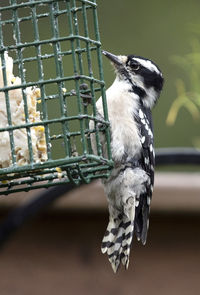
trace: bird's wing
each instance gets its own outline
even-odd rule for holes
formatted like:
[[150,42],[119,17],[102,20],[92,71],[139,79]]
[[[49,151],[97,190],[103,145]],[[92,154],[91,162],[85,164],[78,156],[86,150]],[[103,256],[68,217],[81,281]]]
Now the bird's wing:
[[153,134],[152,117],[151,112],[148,108],[141,107],[138,112],[137,120],[140,131],[141,138],[142,150],[140,162],[143,169],[149,177],[148,181],[145,184],[146,191],[140,195],[139,204],[136,208],[135,225],[135,232],[138,239],[144,244],[146,243],[149,219],[150,205],[153,189],[154,179],[154,175],[155,157],[153,143]]

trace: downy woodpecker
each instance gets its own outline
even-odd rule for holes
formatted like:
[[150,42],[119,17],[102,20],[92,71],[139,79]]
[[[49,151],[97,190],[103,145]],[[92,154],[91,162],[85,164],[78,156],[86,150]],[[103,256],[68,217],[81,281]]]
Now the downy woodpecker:
[[[139,56],[131,55],[125,56],[121,55],[117,56],[106,51],[102,53],[110,60],[114,67],[116,74],[116,78],[114,82],[106,92],[106,94],[111,133],[111,146],[112,158],[114,162],[114,167],[109,178],[103,181],[103,183],[109,206],[109,223],[101,247],[102,253],[107,253],[110,262],[115,273],[121,262],[128,269],[130,250],[134,231],[138,240],[141,240],[142,244],[146,243],[149,220],[150,204],[153,189],[154,179],[154,171],[155,157],[153,143],[153,133],[151,109],[155,104],[159,96],[163,86],[163,76],[159,68],[150,60]],[[103,110],[102,101],[100,98],[96,104],[98,114],[99,118],[103,116]],[[92,136],[92,145],[95,150],[95,136]],[[102,146],[105,146],[105,140],[102,134],[101,139]],[[91,125],[95,124],[91,121]]]

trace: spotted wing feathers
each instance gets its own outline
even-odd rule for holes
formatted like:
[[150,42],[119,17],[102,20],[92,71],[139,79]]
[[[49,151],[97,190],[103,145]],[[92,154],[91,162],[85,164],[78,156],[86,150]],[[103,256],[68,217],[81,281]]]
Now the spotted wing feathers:
[[143,107],[141,107],[138,112],[137,122],[140,129],[141,137],[142,148],[141,161],[143,168],[149,177],[148,181],[146,184],[146,192],[140,195],[139,205],[136,209],[135,222],[135,233],[138,239],[144,244],[146,243],[148,227],[149,226],[149,222],[150,204],[153,190],[154,178],[154,173],[155,157],[153,145],[153,132],[151,112],[150,110]]

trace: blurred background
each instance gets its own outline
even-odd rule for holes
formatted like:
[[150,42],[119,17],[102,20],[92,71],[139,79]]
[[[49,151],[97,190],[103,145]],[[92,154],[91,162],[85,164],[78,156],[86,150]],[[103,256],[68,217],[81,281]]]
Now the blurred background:
[[[155,138],[157,147],[180,146],[191,146],[198,145],[199,131],[199,115],[196,109],[192,112],[193,108],[185,107],[184,102],[179,103],[180,107],[176,122],[173,126],[169,125],[174,121],[168,119],[168,126],[166,123],[167,117],[172,104],[179,95],[177,92],[177,80],[182,80],[185,86],[186,92],[195,92],[199,89],[200,67],[200,54],[199,50],[200,30],[200,23],[198,11],[200,4],[197,0],[193,0],[189,3],[186,1],[169,1],[165,2],[156,0],[143,2],[133,1],[114,1],[110,0],[108,4],[106,1],[99,1],[99,18],[102,46],[107,50],[117,54],[135,54],[150,58],[157,63],[163,72],[165,80],[164,90],[159,102],[154,111]],[[111,84],[114,76],[111,68],[108,62],[104,60],[104,70],[107,87]],[[195,102],[199,111],[200,98],[198,93]]]
[[[195,294],[199,293],[200,259],[200,195],[200,178],[199,169],[192,167],[183,166],[175,172],[173,167],[168,167],[168,172],[160,172],[156,174],[155,191],[152,204],[148,241],[145,247],[134,241],[130,262],[130,267],[128,271],[121,269],[118,274],[114,275],[106,257],[100,253],[100,245],[108,219],[107,206],[102,186],[98,181],[71,192],[55,202],[22,227],[2,248],[0,254],[0,281],[2,295],[13,294],[83,294],[148,294]],[[140,1],[98,0],[98,14],[102,48],[116,54],[136,54],[152,59],[161,69],[165,78],[164,90],[153,113],[154,118],[155,142],[156,147],[200,147],[199,125],[200,95],[200,21],[199,16],[200,2],[196,0],[158,1],[160,0]],[[7,196],[0,199],[1,221],[16,207],[29,201],[40,193],[35,191]],[[103,56],[104,74],[107,88],[114,79],[114,72],[108,61]],[[41,29],[44,35],[48,28],[44,25]],[[50,105],[50,112],[54,113],[54,107]],[[63,24],[62,33],[64,34],[66,28]],[[24,29],[24,34],[28,34],[28,28]]]

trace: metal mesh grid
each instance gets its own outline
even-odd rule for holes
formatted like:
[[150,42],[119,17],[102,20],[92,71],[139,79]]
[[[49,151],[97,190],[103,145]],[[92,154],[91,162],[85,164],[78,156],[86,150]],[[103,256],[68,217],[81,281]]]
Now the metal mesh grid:
[[[78,0],[7,0],[0,4],[0,52],[4,87],[0,89],[0,93],[3,92],[5,97],[7,114],[7,126],[0,129],[0,136],[5,131],[9,133],[12,165],[0,169],[0,194],[7,194],[18,191],[50,186],[67,182],[79,183],[84,182],[88,183],[95,178],[107,177],[112,164],[110,150],[109,126],[105,96],[105,89],[103,77],[99,34],[97,18],[97,8],[96,1]],[[35,126],[43,126],[45,131],[45,137],[47,149],[47,160],[42,163],[35,163],[33,153],[31,131]],[[20,89],[23,97],[25,120],[23,124],[12,126],[12,117],[9,94],[14,89]],[[24,128],[26,130],[29,155],[29,163],[20,167],[17,162],[14,135],[15,130]],[[38,106],[40,113],[41,122],[29,122],[29,107],[27,101],[26,87],[39,87],[41,95]],[[8,86],[6,72],[5,51],[13,58],[15,76],[21,77],[21,84]],[[104,111],[104,118],[99,119],[96,114],[95,101],[101,95]],[[108,158],[103,158],[102,147],[99,140],[101,131],[105,134],[107,142],[107,150]],[[95,134],[97,149],[97,156],[92,152],[90,137],[91,132]],[[94,120],[94,130],[89,128],[89,120]]]

